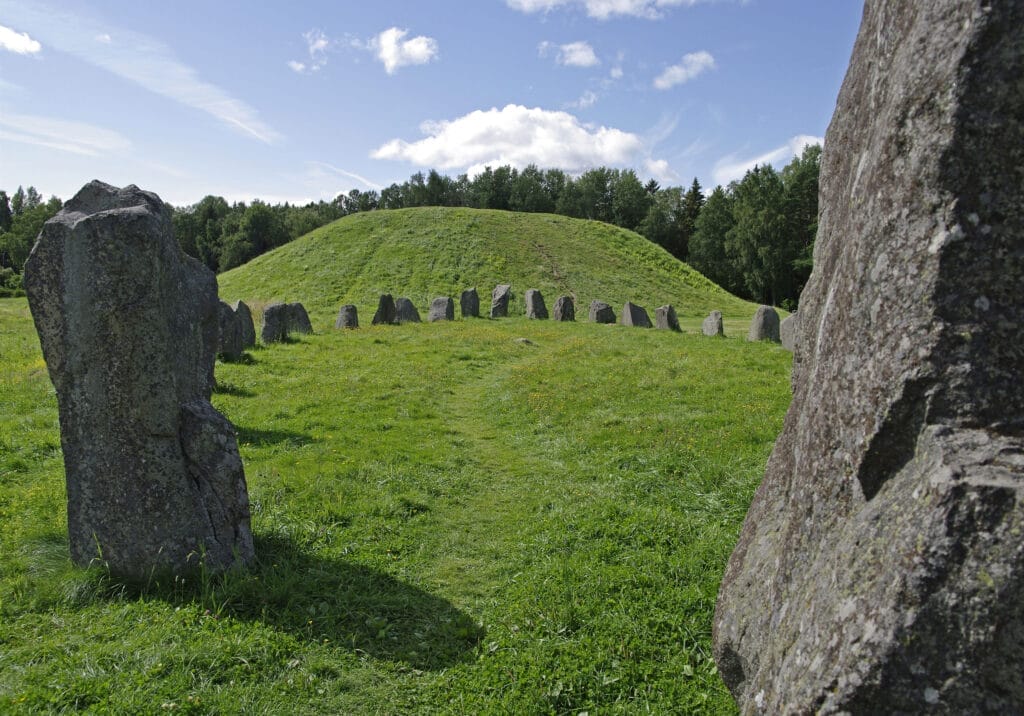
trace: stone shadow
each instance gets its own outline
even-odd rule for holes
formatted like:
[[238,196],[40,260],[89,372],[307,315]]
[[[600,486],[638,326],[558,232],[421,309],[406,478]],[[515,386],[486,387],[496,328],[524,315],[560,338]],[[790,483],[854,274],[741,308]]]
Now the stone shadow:
[[259,446],[274,445],[287,443],[295,447],[301,447],[312,443],[316,440],[310,435],[298,432],[285,430],[250,428],[235,424],[235,429],[238,444],[247,444]]

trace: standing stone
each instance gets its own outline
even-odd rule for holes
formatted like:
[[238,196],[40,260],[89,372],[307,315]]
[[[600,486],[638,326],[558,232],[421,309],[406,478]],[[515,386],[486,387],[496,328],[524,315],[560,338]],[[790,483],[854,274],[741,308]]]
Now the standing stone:
[[420,323],[421,319],[417,310],[409,298],[405,297],[399,297],[395,303],[396,323]]
[[255,326],[250,308],[243,301],[239,300],[233,304],[232,309],[235,313],[241,335],[241,339],[243,348],[251,348],[255,346],[256,340]]
[[480,305],[479,297],[475,288],[471,288],[463,291],[460,297],[460,307],[462,318],[473,317],[479,317]]
[[536,289],[528,289],[525,294],[526,313],[528,318],[544,320],[548,319],[549,315],[542,295],[540,291]]
[[219,571],[254,558],[245,478],[232,425],[209,404],[218,339],[217,283],[213,272],[181,251],[175,239],[168,208],[157,195],[129,186],[121,189],[96,181],[86,184],[42,230],[24,269],[24,284],[51,380],[56,388],[67,486],[70,553],[75,564],[86,566],[99,557],[116,576],[140,580],[161,574],[195,571],[201,554],[208,570]]
[[449,297],[434,298],[431,304],[428,316],[429,322],[444,321],[450,321],[454,320],[454,301]]
[[335,328],[342,329],[355,329],[359,327],[358,318],[358,314],[356,306],[352,304],[346,304],[341,307],[335,324]]
[[291,310],[287,304],[279,303],[271,303],[264,308],[261,329],[261,341],[268,345],[272,343],[285,341],[288,337],[289,319]]
[[652,324],[646,311],[643,307],[634,304],[630,302],[626,302],[623,307],[621,319],[621,325],[628,326],[646,328],[652,328]]
[[795,350],[795,344],[797,324],[797,314],[793,313],[781,321],[780,326],[780,338],[782,347],[791,352]]
[[595,300],[591,304],[589,310],[589,320],[596,323],[613,324],[616,322],[616,317],[611,306],[603,301]]
[[240,322],[235,312],[230,305],[222,301],[218,301],[218,342],[217,353],[228,360],[236,360],[241,357],[244,350],[241,326]]
[[672,305],[665,305],[660,307],[656,308],[655,326],[659,329],[670,330],[679,332],[681,329],[676,312]]
[[492,300],[490,312],[490,318],[508,317],[508,308],[511,292],[511,286],[506,284],[497,285],[492,294]]
[[721,311],[714,310],[702,321],[702,334],[705,336],[724,336],[723,317]]
[[301,303],[295,302],[287,304],[287,331],[304,334],[311,334],[313,330],[308,314]]
[[778,314],[771,306],[761,305],[757,310],[749,328],[747,339],[749,341],[760,341],[765,340],[778,343],[780,340],[780,334],[779,330],[780,322]]
[[372,319],[372,325],[382,325],[395,324],[397,321],[397,312],[395,303],[393,297],[389,294],[382,294],[380,297],[377,310]]
[[574,302],[571,296],[560,296],[556,301],[553,308],[553,319],[556,321],[575,321],[575,315]]
[[954,0],[920,3],[869,0],[821,157],[820,216],[812,276],[801,297],[793,373],[793,401],[723,579],[714,620],[714,650],[720,673],[745,713],[1021,713],[1024,708],[1024,307],[1024,46],[1024,3]]

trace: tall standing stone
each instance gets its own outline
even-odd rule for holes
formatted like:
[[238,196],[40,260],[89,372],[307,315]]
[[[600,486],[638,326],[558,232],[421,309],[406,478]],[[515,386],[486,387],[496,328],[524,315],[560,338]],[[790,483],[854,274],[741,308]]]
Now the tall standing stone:
[[302,303],[294,302],[287,304],[287,331],[290,333],[312,334],[313,329],[307,312]]
[[372,319],[372,325],[385,325],[397,323],[397,312],[395,303],[393,297],[389,294],[382,294],[379,299],[378,307],[376,312]]
[[284,341],[288,338],[289,321],[291,310],[287,304],[281,303],[271,303],[264,307],[260,334],[261,340],[265,345]]
[[395,319],[397,323],[420,323],[421,319],[417,309],[409,298],[405,297],[399,297],[395,302]]
[[478,294],[475,287],[462,291],[460,298],[460,306],[461,314],[463,318],[480,316],[480,303]]
[[795,312],[781,321],[779,330],[782,347],[791,352],[795,350],[796,335],[796,331],[798,319]]
[[556,321],[575,321],[575,311],[573,298],[569,296],[560,296],[556,301],[553,308],[553,319]]
[[231,306],[236,316],[238,323],[243,348],[251,348],[255,346],[256,340],[256,336],[254,322],[251,311],[247,304],[240,300],[238,300]]
[[720,673],[745,713],[1020,713],[1024,707],[1024,410],[1024,108],[1024,3],[951,0],[921,3],[869,0],[821,157],[820,216],[812,276],[801,297],[793,374],[793,401],[723,579],[714,620],[714,650]]
[[721,311],[714,310],[702,321],[702,334],[706,336],[724,336],[723,316]]
[[751,322],[747,337],[747,341],[762,341],[767,340],[776,343],[780,341],[780,322],[778,314],[771,306],[763,305],[759,306]]
[[241,324],[235,312],[230,305],[222,301],[218,301],[218,342],[217,353],[229,360],[236,360],[241,357],[244,350]]
[[68,524],[71,558],[81,566],[99,557],[115,575],[141,580],[163,572],[183,573],[196,569],[200,555],[214,572],[254,559],[245,477],[232,425],[210,405],[218,330],[217,280],[212,272],[180,250],[173,233],[170,212],[158,196],[131,186],[120,189],[95,181],[84,186],[42,230],[24,269],[24,283],[47,366],[57,394],[68,498]]
[[682,331],[676,313],[672,305],[665,305],[655,309],[655,326],[659,329],[677,331]]
[[621,325],[628,326],[646,328],[652,328],[652,324],[650,320],[649,316],[644,308],[630,302],[626,302],[623,307],[621,318]]
[[500,284],[492,291],[492,300],[490,312],[490,318],[508,317],[508,309],[511,293],[511,286],[506,284]]
[[429,322],[444,321],[450,321],[454,320],[454,301],[449,297],[434,298],[431,304],[428,316]]
[[611,324],[616,323],[616,317],[614,311],[610,305],[605,302],[597,300],[593,300],[589,308],[589,320],[596,323]]
[[528,289],[525,293],[526,314],[528,318],[544,320],[548,319],[549,315],[542,295],[540,291],[536,289]]
[[352,304],[345,304],[340,309],[335,324],[335,328],[342,329],[355,329],[359,327],[358,318],[358,312],[356,306]]

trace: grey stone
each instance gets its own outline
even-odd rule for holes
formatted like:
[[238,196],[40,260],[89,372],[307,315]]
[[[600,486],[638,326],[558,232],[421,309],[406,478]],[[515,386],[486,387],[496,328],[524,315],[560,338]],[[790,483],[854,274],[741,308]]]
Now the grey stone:
[[665,305],[660,307],[656,308],[655,315],[655,328],[676,331],[682,331],[676,313],[672,305]]
[[814,253],[814,271],[801,296],[793,365],[791,406],[721,584],[714,622],[714,651],[720,672],[744,713],[1020,713],[1024,708],[1024,272],[1024,42],[1024,2],[943,1],[931,3],[868,2],[821,158],[819,227]]
[[622,325],[643,328],[652,328],[652,324],[650,320],[649,316],[644,308],[627,301],[623,307],[622,313],[620,321]]
[[229,360],[236,360],[241,357],[244,350],[242,338],[242,327],[237,315],[230,305],[222,301],[218,301],[218,354]]
[[511,293],[511,285],[500,284],[492,291],[492,300],[490,312],[490,318],[508,317],[508,309]]
[[428,316],[429,322],[444,321],[450,321],[454,320],[454,302],[452,298],[447,297],[434,298],[431,304]]
[[241,335],[241,339],[243,348],[250,348],[255,346],[256,340],[256,336],[254,322],[250,308],[243,301],[239,300],[232,305],[232,309],[235,313]]
[[556,321],[575,321],[575,311],[573,298],[569,296],[560,296],[556,301],[553,308],[553,319]]
[[480,316],[480,303],[478,294],[475,287],[463,291],[460,297],[460,306],[461,314],[463,318]]
[[395,301],[396,323],[418,323],[422,321],[417,310],[409,298],[405,297],[400,297]]
[[291,310],[287,304],[281,303],[271,303],[264,307],[260,336],[262,343],[268,344],[285,341],[288,336]]
[[68,525],[71,559],[80,566],[100,558],[116,576],[142,580],[161,573],[183,574],[196,569],[201,555],[208,570],[217,571],[254,559],[244,474],[232,425],[209,404],[219,334],[217,283],[213,272],[181,251],[175,239],[169,209],[155,194],[130,186],[120,189],[95,181],[84,186],[43,228],[24,268],[24,284],[51,380],[56,388],[68,499]]
[[540,291],[536,289],[528,289],[525,293],[526,314],[528,318],[535,319],[545,320],[549,318],[548,312],[542,295]]
[[756,311],[750,326],[747,337],[747,341],[763,341],[780,342],[780,322],[778,314],[771,306],[761,305]]
[[341,307],[335,324],[335,328],[342,329],[355,329],[359,327],[357,307],[352,304],[346,304]]
[[382,294],[380,297],[377,310],[372,319],[372,325],[385,325],[397,323],[397,309],[393,297],[389,294]]
[[602,301],[594,300],[591,304],[589,310],[589,320],[592,322],[608,324],[612,324],[616,322],[616,317],[614,311],[610,305]]
[[792,352],[795,348],[796,333],[798,320],[797,313],[793,313],[781,321],[779,330],[782,347]]
[[297,302],[287,304],[287,329],[288,333],[312,334],[313,330],[309,317],[303,305]]
[[702,334],[706,336],[724,336],[723,316],[720,310],[712,310],[702,323]]

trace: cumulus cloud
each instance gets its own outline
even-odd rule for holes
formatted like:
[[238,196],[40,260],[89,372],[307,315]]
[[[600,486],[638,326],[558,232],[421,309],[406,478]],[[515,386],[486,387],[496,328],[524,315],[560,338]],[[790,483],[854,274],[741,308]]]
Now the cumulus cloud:
[[33,115],[27,115],[5,112],[0,114],[0,139],[39,146],[85,156],[97,156],[114,151],[128,150],[132,144],[126,138],[116,132],[83,123]]
[[506,0],[506,4],[513,9],[527,13],[546,12],[559,8],[572,8],[584,10],[588,16],[596,19],[605,20],[615,16],[629,16],[650,19],[657,19],[662,17],[666,8],[681,6],[691,6],[702,0]]
[[657,159],[647,158],[644,163],[644,167],[649,175],[659,182],[664,183],[677,182],[680,176],[672,170],[668,162],[663,159]]
[[12,29],[0,24],[0,48],[18,54],[26,55],[40,52],[41,48],[41,44],[37,41],[33,39],[26,33],[19,33]]
[[684,55],[680,63],[666,68],[654,81],[654,87],[661,90],[666,90],[676,85],[685,83],[706,71],[715,68],[715,61],[712,55],[705,50]]
[[715,184],[725,185],[734,180],[741,179],[747,171],[752,169],[756,166],[786,164],[795,156],[801,154],[805,146],[818,144],[824,145],[824,138],[810,135],[797,135],[781,146],[752,158],[741,159],[734,154],[729,155],[716,162],[712,174]]
[[308,60],[304,62],[293,60],[287,62],[288,67],[297,73],[316,72],[327,64],[327,52],[330,46],[330,41],[320,29],[313,29],[303,34],[307,46]]
[[392,75],[401,67],[411,65],[420,65],[425,64],[437,58],[439,51],[438,44],[435,39],[424,36],[418,36],[405,40],[408,30],[392,27],[382,32],[371,42],[371,46],[375,51],[378,59],[382,62],[387,73]]
[[555,59],[557,63],[565,66],[584,67],[590,67],[598,65],[600,61],[591,45],[584,41],[579,41],[561,45],[557,45],[544,41],[539,46],[539,54],[545,58],[552,50],[557,48],[557,53]]
[[510,104],[501,109],[478,110],[453,120],[423,123],[420,128],[426,138],[410,142],[395,138],[375,150],[371,156],[377,159],[405,160],[417,166],[464,170],[475,176],[486,166],[510,165],[521,168],[533,163],[542,167],[555,167],[574,172],[597,166],[621,166],[634,164],[645,156],[644,142],[637,135],[614,128],[584,124],[570,113]]

